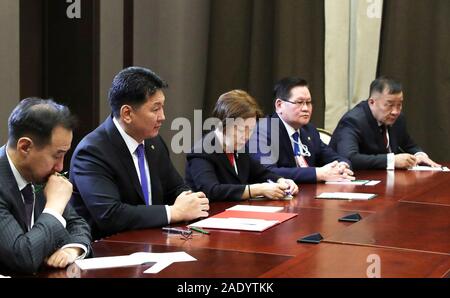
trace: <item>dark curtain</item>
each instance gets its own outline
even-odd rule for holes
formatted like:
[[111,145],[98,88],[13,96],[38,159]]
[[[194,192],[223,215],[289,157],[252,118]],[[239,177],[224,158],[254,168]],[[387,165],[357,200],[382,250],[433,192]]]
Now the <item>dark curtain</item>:
[[404,91],[404,106],[403,110],[406,116],[410,133],[417,143],[436,161],[446,161],[450,160],[449,150],[450,146],[450,43],[450,1],[446,0],[385,0],[384,6],[379,67],[379,74],[394,77],[403,83]]
[[204,101],[204,112],[209,116],[217,99],[221,94],[230,90],[239,88],[247,91],[257,99],[267,114],[273,111],[272,89],[275,82],[285,76],[300,76],[309,81],[314,104],[314,109],[312,122],[323,128],[324,116],[324,1],[298,0],[242,0],[238,1],[216,0],[211,2],[210,27],[206,87]]

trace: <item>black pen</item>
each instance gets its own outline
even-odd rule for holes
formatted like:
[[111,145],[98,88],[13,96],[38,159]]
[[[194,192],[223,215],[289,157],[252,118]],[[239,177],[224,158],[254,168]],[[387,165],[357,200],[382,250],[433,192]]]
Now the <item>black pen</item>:
[[404,151],[400,146],[398,146],[398,150],[402,153],[406,153],[405,149]]

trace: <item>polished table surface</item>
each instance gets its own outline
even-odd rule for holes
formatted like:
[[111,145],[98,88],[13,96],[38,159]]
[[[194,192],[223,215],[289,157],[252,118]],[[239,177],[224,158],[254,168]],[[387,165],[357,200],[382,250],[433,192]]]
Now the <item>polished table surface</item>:
[[332,236],[327,238],[326,241],[350,244],[368,245],[372,246],[398,248],[427,252],[440,253],[450,255],[450,206],[444,206],[401,202],[395,207],[375,214],[363,221],[358,222],[347,229]]
[[[381,180],[376,186],[359,186],[320,184],[300,185],[300,193],[292,201],[256,201],[212,203],[210,215],[214,215],[236,204],[282,206],[285,212],[299,213],[296,217],[273,227],[261,233],[240,231],[210,230],[210,235],[198,234],[188,240],[164,233],[158,228],[124,232],[105,238],[94,244],[95,256],[123,255],[141,251],[186,251],[199,261],[171,265],[155,276],[160,277],[366,277],[369,266],[368,257],[375,254],[381,260],[381,277],[448,277],[450,273],[450,208],[449,204],[450,184],[450,173],[405,171],[392,171],[360,171],[356,173],[357,179]],[[148,266],[82,271],[78,276],[87,277],[113,276],[122,277],[148,276],[142,273]],[[375,193],[377,197],[369,201],[321,200],[314,198],[320,193],[337,191]],[[297,239],[312,233],[320,233],[325,239],[318,245],[297,243]],[[338,218],[356,212],[362,216],[362,220],[356,223],[339,222]],[[66,269],[43,272],[40,276],[68,276]],[[184,226],[189,223],[184,223],[176,226]]]
[[68,277],[72,278],[85,277],[112,277],[116,278],[121,277],[158,278],[187,278],[191,277],[208,278],[222,277],[251,278],[260,275],[274,267],[290,259],[291,257],[279,255],[271,255],[260,253],[249,253],[234,251],[203,249],[199,248],[179,247],[156,245],[133,243],[110,243],[101,241],[93,244],[93,248],[97,256],[103,256],[101,257],[128,255],[137,252],[146,252],[161,253],[176,252],[182,250],[198,260],[197,261],[183,262],[177,262],[172,264],[157,274],[147,274],[142,273],[155,263],[144,264],[139,266],[131,266],[115,268],[90,270],[80,270],[74,263],[65,270],[49,270],[41,273],[39,277]]
[[291,259],[262,275],[261,277],[282,278],[324,277],[361,278],[367,277],[367,272],[370,264],[374,264],[374,256],[378,256],[380,260],[380,276],[388,278],[397,277],[411,278],[430,277],[438,278],[445,277],[450,267],[450,256],[429,253],[372,247],[367,247],[322,243],[317,249],[313,249],[307,254],[300,255]]

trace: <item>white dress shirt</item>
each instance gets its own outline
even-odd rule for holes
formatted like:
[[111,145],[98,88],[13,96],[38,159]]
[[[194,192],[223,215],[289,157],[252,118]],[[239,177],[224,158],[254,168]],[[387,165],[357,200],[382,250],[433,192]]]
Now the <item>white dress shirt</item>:
[[[141,144],[145,146],[144,142],[138,143],[135,139],[125,132],[119,123],[117,119],[113,117],[113,122],[118,130],[126,145],[129,151],[131,156],[140,182],[141,182],[141,177],[139,167],[138,158],[136,150],[139,145]],[[144,166],[145,164],[145,170],[147,178],[148,191],[149,205],[153,204],[152,203],[151,183],[151,179],[147,160],[144,154],[145,161]],[[168,205],[165,206],[168,222],[170,224],[171,218],[170,209]]]
[[[395,170],[395,153],[393,153],[390,147],[390,139],[388,127],[386,125],[386,132],[385,130],[388,145],[387,145],[389,148],[389,153],[387,153],[387,165],[386,169],[389,170]],[[420,154],[424,154],[425,156],[429,156],[424,152],[418,152],[413,155],[416,156]],[[383,124],[377,121],[379,126],[383,125]]]

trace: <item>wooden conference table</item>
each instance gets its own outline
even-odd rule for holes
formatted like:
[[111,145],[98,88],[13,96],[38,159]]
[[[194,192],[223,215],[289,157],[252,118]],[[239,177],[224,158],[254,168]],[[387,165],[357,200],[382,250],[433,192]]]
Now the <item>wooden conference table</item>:
[[[296,217],[273,227],[261,233],[223,230],[211,230],[209,235],[195,233],[191,239],[186,240],[179,235],[168,235],[158,228],[125,232],[94,242],[93,249],[96,257],[126,255],[136,252],[168,252],[185,251],[198,261],[174,263],[157,274],[143,274],[152,264],[118,268],[91,270],[80,270],[75,264],[65,270],[40,272],[39,277],[210,277],[291,277],[367,277],[375,257],[379,262],[379,277],[450,277],[450,173],[444,172],[399,171],[360,171],[356,173],[357,179],[382,180],[379,184],[372,186],[314,184],[300,185],[300,193],[292,201],[248,201],[241,204],[284,206],[284,212],[299,213]],[[320,200],[314,198],[321,192],[362,192],[378,194],[376,198],[366,201]],[[324,239],[320,244],[299,244],[296,239],[313,233],[320,233]],[[219,213],[239,202],[211,203],[211,215]],[[362,220],[356,223],[338,222],[339,218],[357,212],[362,216]]]

